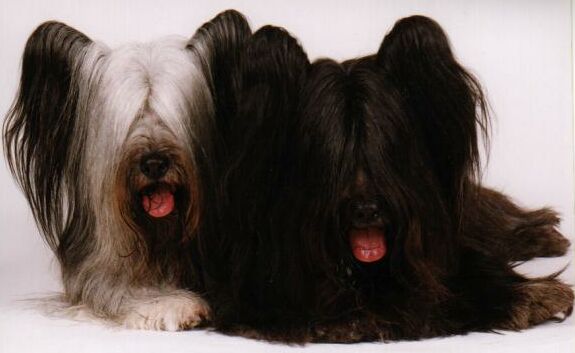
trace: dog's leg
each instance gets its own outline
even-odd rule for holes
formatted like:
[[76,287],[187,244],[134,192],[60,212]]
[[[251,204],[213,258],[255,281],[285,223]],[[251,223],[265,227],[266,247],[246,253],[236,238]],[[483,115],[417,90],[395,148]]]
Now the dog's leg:
[[571,243],[556,229],[560,219],[553,210],[545,208],[532,211],[524,210],[515,204],[503,194],[487,188],[480,188],[477,193],[470,197],[464,210],[465,234],[464,243],[482,252],[497,256],[509,261],[522,261],[531,259],[535,257],[551,257],[564,255]]
[[[164,271],[160,271],[151,263],[144,261],[142,254],[121,257],[113,253],[94,253],[73,271],[67,267],[63,272],[63,282],[65,287],[66,301],[74,307],[84,308],[92,315],[123,327],[137,329],[177,331],[192,328],[209,319],[211,307],[197,294],[189,290],[181,289],[196,285],[189,279],[172,276],[179,271],[177,264],[163,265]],[[175,258],[179,252],[167,254]],[[118,249],[109,247],[108,250]]]
[[194,292],[178,289],[159,289],[155,288],[132,290],[132,294],[116,295],[115,289],[109,288],[106,293],[99,293],[98,298],[86,298],[79,302],[70,301],[67,297],[55,297],[42,308],[50,315],[69,318],[80,321],[88,321],[101,320],[105,323],[124,327],[130,329],[176,331],[187,330],[203,324],[210,316],[210,308],[206,302]]

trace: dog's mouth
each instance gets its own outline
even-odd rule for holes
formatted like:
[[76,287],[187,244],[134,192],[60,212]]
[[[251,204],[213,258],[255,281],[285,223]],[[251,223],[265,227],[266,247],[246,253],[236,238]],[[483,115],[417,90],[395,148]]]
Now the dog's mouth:
[[175,187],[167,184],[159,184],[145,187],[141,193],[141,201],[144,211],[150,216],[154,218],[162,218],[171,214],[176,207],[175,196]]
[[367,227],[363,228],[352,228],[349,233],[349,243],[355,258],[362,263],[372,263],[380,260],[387,254],[387,243],[384,229],[379,227]]

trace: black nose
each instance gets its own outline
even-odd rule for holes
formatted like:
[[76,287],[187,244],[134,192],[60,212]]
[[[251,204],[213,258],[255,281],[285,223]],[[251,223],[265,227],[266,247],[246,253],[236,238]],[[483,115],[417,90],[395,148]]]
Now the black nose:
[[382,218],[381,211],[380,207],[377,201],[366,200],[368,201],[359,201],[352,203],[352,207],[351,212],[352,222],[355,227],[365,227],[375,225],[382,222]]
[[151,179],[158,179],[165,175],[168,170],[170,166],[170,162],[168,158],[164,156],[158,155],[149,155],[142,158],[140,165],[140,169],[142,173]]

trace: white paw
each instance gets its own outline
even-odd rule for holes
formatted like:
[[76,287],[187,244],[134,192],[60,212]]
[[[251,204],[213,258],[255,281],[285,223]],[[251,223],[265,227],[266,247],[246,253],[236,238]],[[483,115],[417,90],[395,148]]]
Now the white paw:
[[168,294],[134,301],[129,312],[126,313],[123,319],[123,326],[132,329],[155,330],[176,331],[189,329],[195,327],[204,320],[209,319],[210,310],[208,304],[201,298],[189,292],[179,291],[175,294]]

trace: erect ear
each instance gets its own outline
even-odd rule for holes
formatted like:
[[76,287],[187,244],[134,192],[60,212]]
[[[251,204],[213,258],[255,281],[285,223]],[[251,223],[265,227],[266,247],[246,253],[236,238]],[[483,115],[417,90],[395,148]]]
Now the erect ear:
[[[296,39],[282,28],[271,26],[264,26],[251,37],[242,53],[240,66],[239,97],[238,101],[240,108],[237,120],[238,124],[249,124],[247,130],[264,129],[270,132],[276,131],[278,134],[285,135],[282,130],[293,118],[297,107],[297,98],[305,78],[309,65],[308,57]],[[279,141],[269,141],[272,145]]]
[[425,140],[430,161],[441,184],[449,199],[457,203],[462,194],[462,188],[479,172],[478,127],[487,139],[488,116],[486,103],[479,82],[457,62],[452,52],[447,36],[439,25],[432,19],[422,16],[412,16],[398,21],[384,39],[377,54],[376,60],[384,69],[405,99],[404,104],[413,122]]
[[225,127],[227,123],[227,118],[235,114],[237,67],[240,51],[251,34],[251,30],[245,18],[240,12],[233,10],[228,10],[219,14],[199,28],[188,43],[187,48],[196,54],[201,63],[204,76],[208,80],[211,92],[215,102],[215,108],[218,120]]
[[77,73],[92,42],[88,37],[63,23],[55,22],[47,22],[40,25],[28,39],[23,56],[21,80],[18,94],[6,118],[3,128],[5,152],[9,167],[20,184],[28,199],[34,215],[50,246],[54,248],[57,244],[57,238],[62,232],[66,222],[65,217],[74,214],[72,195],[65,195],[66,185],[76,182],[78,153],[72,146],[81,137],[73,135],[78,124],[77,111],[79,90]]
[[[232,152],[230,167],[227,173],[228,191],[233,194],[229,200],[243,200],[243,205],[251,205],[251,210],[241,210],[250,217],[264,214],[255,211],[275,202],[273,198],[278,188],[278,182],[286,173],[283,163],[284,153],[291,143],[290,132],[295,122],[298,102],[297,98],[305,77],[309,63],[307,56],[295,38],[281,28],[266,26],[258,30],[247,42],[241,56],[237,115],[232,122],[230,144]],[[257,221],[250,220],[248,227],[256,226]]]
[[[230,204],[229,208],[234,231],[239,237],[247,237],[234,248],[231,262],[239,268],[254,265],[261,269],[256,275],[263,284],[271,275],[283,272],[281,264],[285,257],[286,248],[276,246],[281,243],[280,234],[273,234],[275,239],[267,239],[271,232],[277,231],[277,222],[283,223],[284,216],[277,217],[286,210],[280,210],[278,200],[282,200],[286,197],[285,179],[289,168],[294,168],[286,159],[286,153],[293,143],[292,133],[296,120],[299,92],[303,84],[309,64],[307,56],[296,39],[283,29],[271,26],[264,26],[251,36],[241,54],[239,69],[238,104],[237,115],[232,122],[230,144],[232,153],[224,184]],[[259,248],[265,256],[244,256],[254,244],[254,236],[259,238]],[[250,297],[247,302],[255,300]]]

